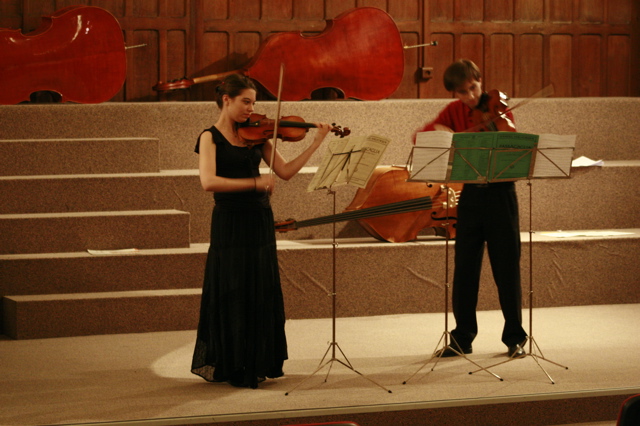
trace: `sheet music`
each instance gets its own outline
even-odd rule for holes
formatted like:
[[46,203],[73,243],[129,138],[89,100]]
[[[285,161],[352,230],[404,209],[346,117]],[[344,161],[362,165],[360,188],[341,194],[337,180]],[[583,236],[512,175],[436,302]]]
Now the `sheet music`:
[[428,132],[418,132],[416,135],[416,143],[413,152],[413,161],[410,179],[424,181],[446,181],[449,165],[449,155],[454,133],[443,131],[430,131]]
[[370,177],[380,161],[382,156],[391,140],[378,135],[370,135],[368,136],[359,138],[358,143],[354,144],[356,148],[350,159],[347,163],[345,178],[346,182],[360,188],[365,188]]
[[327,151],[316,173],[307,188],[308,193],[319,189],[329,188],[334,185],[351,184],[360,188],[364,188],[391,140],[378,135],[370,135],[345,138],[334,139],[329,143]]
[[571,164],[576,140],[576,135],[539,134],[538,151],[535,161],[533,173],[533,178],[558,177],[569,177],[571,168]]

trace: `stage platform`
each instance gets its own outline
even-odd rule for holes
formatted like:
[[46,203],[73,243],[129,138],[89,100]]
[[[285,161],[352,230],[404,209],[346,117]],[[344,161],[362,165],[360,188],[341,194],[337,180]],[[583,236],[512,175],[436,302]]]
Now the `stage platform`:
[[[396,425],[560,425],[572,424],[613,425],[621,402],[629,395],[640,393],[640,372],[638,367],[640,304],[618,304],[533,309],[533,338],[546,360],[531,356],[488,369],[503,380],[483,371],[470,374],[479,365],[485,368],[507,359],[500,338],[502,319],[499,311],[479,311],[480,331],[468,360],[457,358],[427,363],[445,330],[444,313],[412,314],[343,318],[336,319],[337,360],[347,361],[361,376],[335,360],[313,375],[333,339],[331,318],[290,320],[287,324],[289,354],[284,377],[264,382],[256,390],[235,388],[225,383],[208,383],[189,372],[195,330],[26,340],[0,340],[0,424],[7,425],[124,425],[176,425],[199,424],[245,425],[289,425],[328,421],[351,420],[363,426]],[[529,330],[528,309],[525,322]],[[331,350],[325,361],[333,359]]]

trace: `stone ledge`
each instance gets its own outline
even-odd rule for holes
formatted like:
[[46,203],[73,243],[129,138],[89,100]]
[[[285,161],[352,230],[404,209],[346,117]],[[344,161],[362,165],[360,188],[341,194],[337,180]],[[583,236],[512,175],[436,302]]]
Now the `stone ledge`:
[[[143,211],[94,212],[11,214],[0,215],[0,253],[5,254],[32,253],[48,253],[92,250],[110,250],[136,248],[155,248],[188,247],[190,242],[189,237],[189,213],[176,210],[149,210]],[[173,232],[158,232],[158,229],[169,229]]]
[[159,139],[145,138],[87,138],[85,139],[42,139],[0,140],[0,162],[3,166],[1,172],[3,176],[57,175],[70,174],[120,173],[137,172],[154,172],[159,170]]
[[[197,169],[197,156],[193,151],[198,134],[215,123],[219,112],[214,102],[115,103],[110,102],[93,105],[17,105],[0,107],[0,122],[9,123],[3,127],[3,137],[9,139],[56,138],[62,135],[73,138],[96,137],[146,137],[160,139],[160,169]],[[632,143],[640,132],[640,98],[626,97],[585,97],[537,99],[514,110],[516,125],[519,132],[537,133],[577,134],[576,155],[597,159],[614,160],[637,159],[638,155]],[[324,101],[282,102],[282,115],[298,115],[310,122],[323,121],[349,127],[353,135],[377,134],[391,138],[392,142],[382,160],[381,164],[405,164],[410,152],[412,136],[416,129],[435,117],[452,99],[386,100],[372,102],[350,101]],[[279,147],[285,158],[293,158],[309,144],[302,143],[282,143]],[[256,112],[273,117],[276,111],[276,102],[262,101],[256,104]],[[316,167],[321,161],[321,152],[316,152],[308,164]],[[513,99],[509,102],[512,107],[520,103],[522,99]],[[134,116],[142,119],[130,120]]]
[[[93,293],[6,295],[3,301],[4,333],[14,338],[38,338],[77,335],[193,329],[197,327],[201,282],[207,245],[197,245],[179,252],[196,257],[201,266],[192,278],[195,287],[141,290],[132,283],[129,291],[104,291]],[[605,304],[640,303],[640,289],[635,285],[640,268],[636,261],[640,255],[640,229],[608,230],[609,235],[594,235],[592,231],[573,231],[577,235],[560,238],[542,233],[531,234],[534,250],[530,252],[529,233],[522,233],[523,251],[521,264],[524,308],[529,306],[529,275],[533,278],[534,307],[548,307]],[[455,244],[433,236],[410,243],[392,244],[357,238],[336,240],[336,317],[349,317],[413,313],[444,312],[445,280],[446,273],[445,250],[449,248],[451,263]],[[278,241],[279,260],[287,318],[331,318],[333,283],[333,241],[329,239],[303,241]],[[485,256],[482,274],[478,310],[494,310],[500,308],[488,260]],[[143,250],[141,254],[152,256],[156,265],[164,264],[163,257],[175,250]],[[1,262],[27,258],[52,259],[54,255],[14,255],[0,257]],[[122,269],[121,281],[134,280],[131,270]],[[79,259],[88,257],[86,253],[69,253],[62,257]],[[111,256],[114,267],[126,256]],[[453,263],[449,267],[449,283],[453,272]],[[605,260],[602,255],[603,248],[609,254]],[[141,255],[127,255],[128,260]],[[529,253],[533,256],[530,269]],[[149,319],[156,315],[163,318]]]

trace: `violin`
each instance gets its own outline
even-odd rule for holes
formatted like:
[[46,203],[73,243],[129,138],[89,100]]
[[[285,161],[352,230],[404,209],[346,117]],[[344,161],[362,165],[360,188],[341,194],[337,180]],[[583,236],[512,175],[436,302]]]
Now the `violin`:
[[345,11],[333,20],[327,20],[326,27],[321,33],[307,36],[299,32],[284,32],[271,34],[262,42],[253,58],[242,68],[231,71],[193,78],[185,78],[168,82],[159,81],[152,89],[159,92],[188,88],[194,84],[220,80],[228,75],[236,73],[242,74],[258,82],[270,94],[275,95],[278,87],[277,65],[284,64],[288,74],[287,83],[283,89],[281,99],[285,101],[297,101],[310,98],[313,91],[323,88],[333,88],[340,92],[344,98],[350,97],[362,100],[378,100],[386,98],[395,92],[402,82],[405,63],[403,43],[398,27],[391,16],[381,9],[372,7],[360,7]]
[[126,76],[126,66],[125,45],[122,30],[116,18],[106,10],[90,6],[70,6],[42,18],[41,26],[33,32],[22,34],[20,30],[0,29],[0,75],[2,75],[2,89],[0,93],[0,104],[15,104],[29,100],[32,93],[42,91],[59,92],[62,102],[91,103],[101,103],[109,100],[121,90]]
[[381,241],[396,242],[405,242],[415,240],[422,229],[434,228],[437,235],[444,235],[455,239],[455,224],[457,220],[457,201],[463,185],[459,183],[450,184],[446,189],[443,185],[420,182],[408,182],[409,174],[407,168],[391,166],[389,167],[379,167],[375,169],[365,188],[358,189],[351,203],[342,213],[300,221],[291,219],[274,224],[277,232],[284,232],[301,228],[349,220],[355,220],[373,237]]
[[503,93],[495,89],[487,92],[487,100],[481,108],[474,109],[472,113],[473,127],[466,131],[505,131],[516,132],[515,126],[509,115],[507,114],[510,110],[507,101],[508,97]]
[[[273,138],[276,122],[276,120],[267,118],[267,115],[257,114],[251,114],[248,120],[242,123],[238,124],[238,134],[250,145],[262,144],[268,140]],[[305,122],[303,118],[296,116],[286,116],[277,122],[278,126],[278,132],[277,137],[284,141],[288,141],[293,142],[302,140],[310,128],[315,128],[316,124]],[[350,134],[349,128],[343,128],[333,123],[331,131],[337,136],[344,137]]]

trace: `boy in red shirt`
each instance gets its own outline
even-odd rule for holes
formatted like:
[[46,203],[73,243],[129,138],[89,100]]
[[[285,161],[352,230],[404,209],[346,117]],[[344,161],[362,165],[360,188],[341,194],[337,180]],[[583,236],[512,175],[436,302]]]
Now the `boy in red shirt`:
[[[494,279],[498,289],[499,299],[505,322],[501,340],[507,347],[508,357],[519,358],[527,356],[523,348],[528,336],[522,326],[522,312],[520,270],[520,237],[517,195],[514,182],[498,182],[485,184],[465,184],[457,208],[458,215],[456,229],[454,277],[452,291],[452,304],[456,325],[451,334],[452,340],[451,345],[439,351],[438,356],[449,357],[472,353],[472,343],[478,332],[476,313],[481,269],[485,244],[487,248]],[[490,97],[483,92],[481,74],[478,68],[472,61],[461,59],[450,65],[444,73],[444,87],[453,93],[457,100],[449,104],[438,116],[418,131],[444,130],[454,132],[472,131],[477,128],[473,115],[475,110],[485,111]],[[512,114],[507,112],[507,117],[513,122]]]

